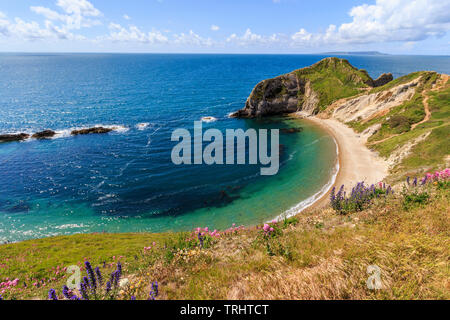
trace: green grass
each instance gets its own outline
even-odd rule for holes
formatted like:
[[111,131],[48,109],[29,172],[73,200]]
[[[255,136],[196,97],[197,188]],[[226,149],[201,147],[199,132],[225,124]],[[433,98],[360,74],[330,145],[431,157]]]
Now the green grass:
[[[50,238],[0,246],[0,254],[2,265],[7,258],[6,266],[2,266],[0,279],[20,277],[20,289],[2,295],[7,299],[45,299],[50,288],[55,288],[60,296],[62,285],[68,280],[65,275],[54,276],[55,266],[81,265],[85,258],[89,259],[94,267],[100,265],[105,278],[114,270],[119,256],[125,273],[131,284],[119,293],[121,299],[129,299],[133,294],[139,299],[147,299],[151,281],[159,281],[161,299],[450,299],[449,293],[446,289],[450,275],[448,260],[450,244],[450,190],[447,183],[440,187],[431,185],[422,190],[408,192],[404,195],[400,193],[377,202],[363,211],[344,216],[337,215],[332,209],[304,212],[296,218],[278,226],[273,236],[265,237],[262,230],[250,229],[209,242],[202,250],[196,246],[197,242],[186,243],[186,233],[158,234],[97,234]],[[382,269],[383,290],[373,291],[366,288],[367,267],[374,264]],[[46,285],[38,288],[32,287],[31,282],[45,278]],[[158,243],[149,253],[144,254],[142,249],[154,241]],[[28,288],[22,289],[22,281],[28,282]],[[103,260],[108,264],[103,267]]]
[[430,97],[429,104],[431,109],[432,115],[432,121],[438,121],[442,120],[448,122],[450,119],[450,83],[445,89],[437,92],[430,92]]
[[414,146],[410,155],[403,160],[400,165],[406,170],[413,169],[419,167],[427,167],[428,171],[436,170],[443,165],[445,156],[449,155],[450,149],[450,123],[445,124],[447,125],[432,130],[432,131],[428,138]]
[[[65,236],[34,240],[11,244],[0,245],[0,282],[8,277],[12,279],[19,278],[21,286],[25,282],[29,289],[34,282],[44,281],[48,283],[55,275],[52,269],[58,266],[65,267],[72,265],[82,265],[87,258],[94,265],[103,265],[103,262],[111,263],[121,255],[123,262],[129,262],[131,272],[138,266],[135,262],[135,256],[141,256],[143,248],[154,242],[164,243],[175,236],[169,233],[163,234],[135,233],[137,234],[84,234],[69,236]],[[23,297],[35,296],[37,292],[46,292],[47,288],[25,290]],[[61,283],[61,277],[52,282]]]
[[343,59],[331,58],[322,61],[308,68],[301,69],[296,71],[297,77],[301,79],[306,79],[311,81],[313,90],[319,95],[319,108],[322,110],[335,101],[339,99],[356,95],[361,92],[359,89],[368,87],[369,86],[365,83],[371,80],[367,73],[362,70],[357,69],[350,65],[348,61]]

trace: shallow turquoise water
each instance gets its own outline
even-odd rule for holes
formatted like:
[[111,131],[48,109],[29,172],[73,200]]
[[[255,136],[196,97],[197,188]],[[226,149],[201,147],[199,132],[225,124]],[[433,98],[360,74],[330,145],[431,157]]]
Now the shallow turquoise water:
[[[271,219],[284,213],[294,206],[302,207],[325,186],[332,176],[336,157],[336,149],[332,138],[320,129],[305,122],[285,119],[246,120],[228,119],[227,114],[242,107],[255,84],[264,79],[312,64],[324,57],[311,55],[130,55],[82,54],[34,55],[2,54],[0,60],[0,132],[34,132],[45,129],[53,129],[59,132],[58,138],[46,141],[0,144],[0,241],[13,241],[57,235],[85,232],[107,232],[189,230],[199,226],[226,228],[233,223],[250,225]],[[303,132],[296,134],[282,134],[280,138],[283,145],[282,164],[278,175],[269,177],[260,176],[258,165],[210,166],[174,166],[170,160],[170,152],[175,143],[170,141],[171,132],[177,128],[193,129],[193,122],[205,116],[215,116],[218,121],[204,124],[204,128],[230,129],[304,127]],[[449,73],[449,58],[406,57],[346,57],[357,67],[366,68],[373,77],[390,70],[397,76],[421,69],[432,69]],[[67,133],[73,128],[100,125],[119,125],[121,130],[105,135],[70,137]]]

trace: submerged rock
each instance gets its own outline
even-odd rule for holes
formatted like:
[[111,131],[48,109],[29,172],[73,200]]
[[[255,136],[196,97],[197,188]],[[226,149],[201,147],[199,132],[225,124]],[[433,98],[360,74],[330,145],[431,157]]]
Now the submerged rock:
[[32,138],[37,139],[45,139],[53,137],[53,136],[57,133],[51,130],[45,130],[41,132],[38,132],[32,135]]
[[93,127],[95,128],[90,128],[77,130],[73,130],[71,133],[71,135],[78,135],[97,134],[102,134],[110,132],[114,130],[112,128],[98,127]]
[[290,134],[299,133],[303,131],[303,128],[283,128],[279,130],[281,131],[279,132],[286,134]]
[[6,134],[0,135],[0,143],[5,142],[22,141],[29,138],[30,135],[25,133],[20,133],[18,134]]

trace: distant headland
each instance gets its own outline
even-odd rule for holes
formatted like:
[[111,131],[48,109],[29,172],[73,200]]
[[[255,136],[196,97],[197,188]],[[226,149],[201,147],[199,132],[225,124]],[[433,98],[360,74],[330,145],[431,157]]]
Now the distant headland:
[[390,54],[383,53],[378,51],[337,51],[333,52],[325,52],[320,54],[327,55],[367,55],[382,56],[386,56]]

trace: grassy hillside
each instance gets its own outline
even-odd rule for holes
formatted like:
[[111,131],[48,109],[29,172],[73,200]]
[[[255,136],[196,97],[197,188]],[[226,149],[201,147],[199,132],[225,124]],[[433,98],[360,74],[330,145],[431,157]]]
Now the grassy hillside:
[[295,72],[298,78],[304,81],[310,80],[311,82],[313,90],[319,95],[319,108],[322,110],[335,101],[344,98],[356,95],[363,89],[370,87],[366,84],[372,80],[365,70],[360,70],[354,67],[345,59],[329,58],[321,61],[310,67],[301,69]]
[[[440,75],[434,72],[417,72],[392,81],[383,87],[372,89],[378,91],[385,90],[399,84],[409,82],[420,76],[420,82],[413,97],[400,105],[391,109],[387,114],[374,118],[366,122],[350,122],[349,125],[359,133],[376,124],[382,125],[379,131],[368,139],[368,146],[384,157],[388,158],[397,150],[417,139],[420,139],[412,148],[407,156],[391,170],[391,181],[397,181],[406,174],[417,174],[435,170],[448,165],[450,153],[450,100],[450,82],[440,79]],[[425,111],[424,100],[428,104],[431,114],[429,121],[421,123],[426,116]]]
[[[106,279],[115,270],[117,261],[121,260],[123,277],[130,282],[116,293],[118,299],[148,299],[154,280],[159,282],[158,299],[450,299],[448,258],[450,254],[450,185],[448,179],[421,187],[411,186],[402,193],[375,198],[360,211],[354,210],[341,214],[331,209],[307,212],[298,217],[278,223],[271,223],[267,228],[234,228],[218,234],[203,230],[205,240],[199,241],[197,233],[153,234],[110,234],[80,235],[22,242],[0,246],[0,279],[19,279],[17,285],[1,290],[4,299],[46,299],[49,289],[54,288],[61,300],[61,289],[68,278],[64,268],[73,264],[81,266],[86,259],[99,268]],[[366,283],[370,275],[367,268],[375,264],[381,271],[381,290],[369,290]]]

